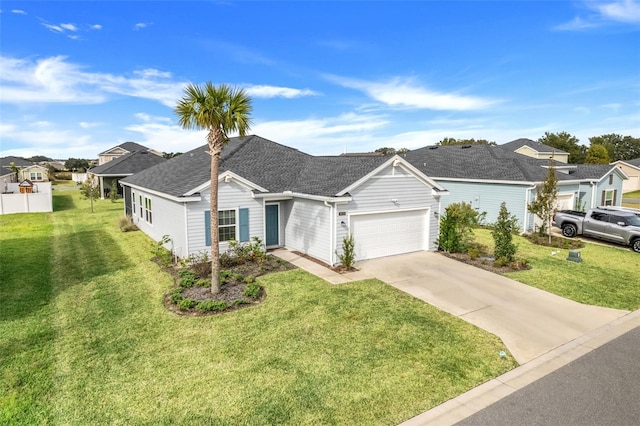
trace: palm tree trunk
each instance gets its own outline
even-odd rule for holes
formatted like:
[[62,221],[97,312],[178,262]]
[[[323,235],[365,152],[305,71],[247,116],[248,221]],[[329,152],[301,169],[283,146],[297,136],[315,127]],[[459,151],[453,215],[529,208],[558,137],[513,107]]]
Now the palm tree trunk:
[[222,149],[222,135],[215,131],[209,133],[208,139],[211,158],[211,169],[210,208],[210,224],[211,246],[211,269],[212,273],[211,280],[211,293],[215,294],[220,292],[219,270],[220,270],[219,257],[219,243],[218,220],[218,181],[219,161]]

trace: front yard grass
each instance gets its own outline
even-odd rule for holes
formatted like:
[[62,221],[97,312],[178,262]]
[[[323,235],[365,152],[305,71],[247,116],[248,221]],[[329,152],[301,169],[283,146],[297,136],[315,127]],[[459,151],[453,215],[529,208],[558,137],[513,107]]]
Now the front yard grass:
[[499,351],[506,350],[498,338],[374,279],[335,287],[301,270],[271,274],[258,279],[268,295],[263,304],[226,314],[198,318],[174,315],[163,307],[163,296],[172,286],[172,278],[150,260],[152,244],[142,232],[121,233],[116,222],[122,213],[122,202],[97,201],[95,214],[89,213],[89,202],[80,199],[76,190],[55,192],[53,213],[0,216],[0,301],[0,424],[396,424],[513,368],[517,363],[508,355],[501,359]]
[[[582,259],[581,263],[567,261],[568,250],[536,245],[519,236],[514,236],[514,241],[518,247],[517,257],[525,258],[533,268],[529,270],[508,273],[504,276],[581,303],[625,310],[634,310],[640,308],[640,256],[627,248],[610,247],[586,242],[586,246],[580,250]],[[474,234],[477,242],[488,246],[493,251],[493,240],[489,229],[475,229]]]
[[629,192],[623,194],[623,198],[629,198],[640,199],[640,190],[637,191]]

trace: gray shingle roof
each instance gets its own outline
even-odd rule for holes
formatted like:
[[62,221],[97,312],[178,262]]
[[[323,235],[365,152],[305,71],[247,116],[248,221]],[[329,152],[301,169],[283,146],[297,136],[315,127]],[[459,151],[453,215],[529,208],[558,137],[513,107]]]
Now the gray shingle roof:
[[567,152],[561,150],[541,143],[539,142],[524,138],[522,138],[504,144],[498,145],[501,148],[506,149],[511,151],[515,151],[523,146],[527,146],[535,150],[540,153],[548,153],[555,152],[561,154],[567,154]]
[[105,153],[115,148],[119,147],[129,152],[134,152],[144,150],[148,150],[149,148],[135,142],[129,141],[121,144],[117,145],[102,152],[100,155]]
[[[411,164],[429,177],[447,179],[491,180],[523,182],[541,182],[547,178],[549,160],[535,159],[506,150],[496,146],[476,144],[464,146],[459,145],[426,147],[408,152],[405,157]],[[570,174],[556,172],[559,181],[600,179],[614,167],[607,165],[568,165],[572,170]],[[554,162],[557,167],[568,167],[563,163]]]
[[[282,145],[257,136],[248,136],[244,138],[231,138],[223,151],[220,166],[220,173],[230,171],[274,193],[289,191],[314,195],[333,196],[359,179],[389,159],[388,157],[315,157],[293,148]],[[210,180],[210,157],[207,151],[207,144],[122,180],[124,182],[165,193],[174,196],[181,196]]]
[[167,159],[151,153],[145,149],[143,150],[135,151],[96,167],[89,170],[92,173],[98,175],[128,175],[136,173],[158,164],[165,162]]
[[620,160],[623,161],[626,163],[640,168],[640,158],[635,158],[637,159],[627,160]]
[[28,167],[34,165],[34,163],[23,158],[12,156],[8,156],[0,158],[0,168],[10,170],[10,165],[12,162],[18,167]]

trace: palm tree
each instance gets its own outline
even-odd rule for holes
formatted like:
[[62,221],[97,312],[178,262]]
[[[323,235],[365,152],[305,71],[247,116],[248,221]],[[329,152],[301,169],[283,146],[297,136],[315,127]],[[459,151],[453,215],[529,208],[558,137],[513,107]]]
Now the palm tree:
[[178,117],[179,124],[185,129],[208,130],[207,138],[209,153],[211,157],[211,175],[210,208],[212,274],[210,291],[214,294],[220,292],[219,273],[218,197],[218,177],[219,163],[222,151],[229,138],[228,133],[237,132],[241,137],[245,136],[250,127],[250,114],[252,110],[251,99],[244,90],[225,85],[215,86],[210,81],[201,86],[190,84],[184,89],[184,96],[178,102],[174,111]]

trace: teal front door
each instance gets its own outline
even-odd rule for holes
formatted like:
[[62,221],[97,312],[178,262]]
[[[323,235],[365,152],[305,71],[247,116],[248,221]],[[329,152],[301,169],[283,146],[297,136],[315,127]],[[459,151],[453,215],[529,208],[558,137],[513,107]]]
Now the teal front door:
[[271,205],[265,205],[265,223],[266,241],[265,243],[267,247],[279,245],[279,205],[275,204]]

